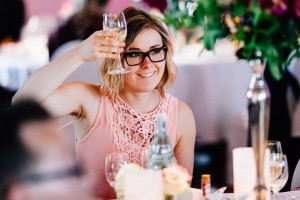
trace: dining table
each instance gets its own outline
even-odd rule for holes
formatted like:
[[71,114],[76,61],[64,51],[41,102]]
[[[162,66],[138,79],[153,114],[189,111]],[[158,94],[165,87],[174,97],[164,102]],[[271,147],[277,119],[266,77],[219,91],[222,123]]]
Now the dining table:
[[[202,194],[202,190],[197,188],[189,188],[185,193],[178,195],[177,196],[177,200],[201,200],[203,199]],[[280,192],[278,195],[278,200],[292,200],[296,199],[300,200],[300,190],[296,190],[294,191]],[[235,200],[235,198],[234,193],[225,193],[222,195],[222,199],[210,199],[213,200]]]

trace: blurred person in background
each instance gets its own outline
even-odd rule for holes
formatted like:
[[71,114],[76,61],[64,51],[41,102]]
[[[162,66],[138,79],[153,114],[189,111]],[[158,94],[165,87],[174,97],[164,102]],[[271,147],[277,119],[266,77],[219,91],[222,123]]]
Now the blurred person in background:
[[74,148],[72,148],[72,144],[65,135],[58,131],[56,123],[44,109],[34,102],[26,101],[28,102],[20,102],[14,106],[3,109],[0,114],[0,200],[48,200],[86,199],[88,192],[87,186],[83,188],[83,171],[79,164],[76,162]]
[[106,7],[108,0],[86,0],[85,4],[81,11],[78,12],[65,21],[62,25],[57,27],[57,28],[50,36],[48,43],[49,56],[50,58],[55,50],[63,44],[73,40],[83,40],[89,37],[93,33],[98,30],[101,30],[103,25],[103,18],[104,8]]
[[[1,53],[1,49],[4,45],[9,43],[18,41],[20,37],[21,31],[21,29],[24,23],[25,17],[24,4],[22,0],[1,0],[0,3],[0,55]],[[12,96],[14,95],[14,92],[8,90],[0,85],[0,106],[7,106],[10,104]]]

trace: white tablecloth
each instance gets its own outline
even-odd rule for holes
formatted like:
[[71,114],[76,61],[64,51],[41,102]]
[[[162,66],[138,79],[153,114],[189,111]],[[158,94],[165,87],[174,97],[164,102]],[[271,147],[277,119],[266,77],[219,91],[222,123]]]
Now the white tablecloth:
[[[179,195],[178,196],[178,200],[202,200],[202,192],[200,189],[190,188],[186,193]],[[300,190],[296,190],[298,191],[292,191],[279,193],[278,196],[278,200],[294,200],[290,198],[294,196],[297,198],[293,198],[299,200],[300,198]],[[222,200],[234,200],[234,194],[232,193],[224,193],[224,198],[223,196]]]
[[0,85],[9,89],[15,91],[21,86],[28,77],[31,74],[40,67],[40,65],[36,65],[31,63],[29,63],[27,59],[23,57],[13,56],[7,56],[9,55],[1,56],[0,54]]

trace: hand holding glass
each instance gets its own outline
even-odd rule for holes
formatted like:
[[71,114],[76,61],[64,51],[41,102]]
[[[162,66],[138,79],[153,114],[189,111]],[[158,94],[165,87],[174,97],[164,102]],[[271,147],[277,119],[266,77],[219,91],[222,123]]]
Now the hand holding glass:
[[[112,30],[117,29],[119,34],[118,40],[120,41],[124,41],[126,37],[127,33],[127,29],[126,20],[123,12],[119,12],[121,13],[105,13],[103,16],[103,29],[106,30]],[[109,71],[109,74],[122,74],[127,73],[131,71],[130,69],[126,69],[122,67],[122,65],[120,56],[119,54],[119,58],[116,60],[117,64],[117,68]]]

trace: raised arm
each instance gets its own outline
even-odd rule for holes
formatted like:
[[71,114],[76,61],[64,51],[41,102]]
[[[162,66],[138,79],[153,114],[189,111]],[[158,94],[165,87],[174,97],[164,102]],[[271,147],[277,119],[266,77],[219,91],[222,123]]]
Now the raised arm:
[[185,104],[183,102],[179,101],[178,108],[178,114],[177,141],[174,151],[175,156],[179,164],[186,168],[191,175],[193,174],[194,158],[194,149],[195,141],[196,129],[194,117],[192,112],[190,108]]
[[[60,57],[41,68],[31,75],[25,82],[17,92],[13,98],[12,103],[14,103],[20,100],[29,98],[35,100],[40,103],[44,101],[48,97],[61,85],[66,78],[82,64],[87,61],[90,61],[103,58],[117,58],[118,54],[113,53],[119,53],[123,51],[124,43],[117,41],[118,33],[113,31],[102,31],[97,31],[88,38],[82,42],[77,46],[66,53]],[[111,39],[106,39],[109,37]]]

